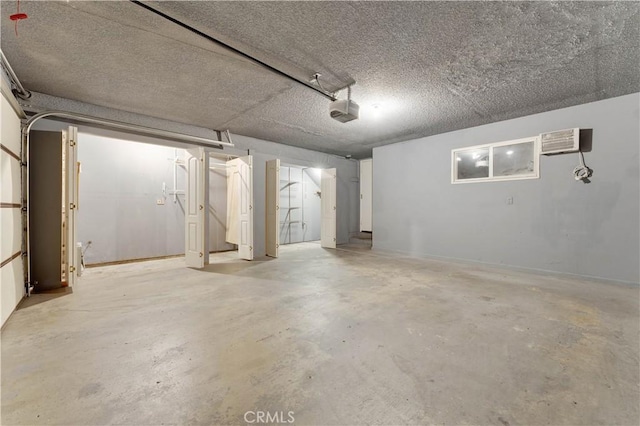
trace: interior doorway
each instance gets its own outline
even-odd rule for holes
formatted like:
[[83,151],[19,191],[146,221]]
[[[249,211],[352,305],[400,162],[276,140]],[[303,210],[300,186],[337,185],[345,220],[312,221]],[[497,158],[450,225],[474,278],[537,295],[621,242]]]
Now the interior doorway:
[[[186,149],[166,144],[145,143],[116,136],[88,133],[78,134],[75,126],[63,131],[32,131],[30,141],[30,249],[31,282],[37,282],[34,291],[44,291],[73,284],[84,267],[134,262],[186,255],[190,240],[187,213],[194,210],[202,216],[198,247],[205,250],[197,250],[198,259],[206,260],[211,252],[234,251],[243,259],[252,259],[252,194],[247,188],[251,189],[251,159],[223,154],[217,150],[200,148]],[[189,162],[196,153],[195,174],[189,175]],[[188,199],[190,183],[195,201],[207,201],[195,205]],[[82,180],[78,175],[82,163]],[[79,146],[81,157],[76,158]]]
[[77,277],[79,265],[76,248],[76,216],[78,208],[78,197],[77,128],[70,126],[67,130],[47,132],[43,131],[35,131],[31,134],[29,148],[29,166],[28,179],[29,209],[27,231],[29,251],[29,272],[30,282],[36,292],[50,290],[74,285]]
[[336,240],[336,169],[325,169],[306,167],[288,163],[281,163],[279,159],[267,161],[266,175],[266,255],[278,258],[279,248],[282,245],[314,241],[320,241],[322,247],[335,248]]
[[211,150],[200,147],[186,150],[184,162],[187,174],[185,189],[185,257],[186,265],[193,268],[203,268],[208,264],[212,236],[218,241],[223,237],[227,249],[237,249],[239,259],[253,260],[253,193],[252,156],[235,157],[210,151]]
[[302,167],[291,165],[281,165],[280,170],[279,213],[279,237],[280,245],[321,240],[321,169]]

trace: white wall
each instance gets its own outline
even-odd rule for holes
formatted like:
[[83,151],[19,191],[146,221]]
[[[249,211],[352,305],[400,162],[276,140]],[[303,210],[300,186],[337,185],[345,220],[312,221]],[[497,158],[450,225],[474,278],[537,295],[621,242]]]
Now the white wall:
[[0,191],[0,201],[3,206],[0,210],[1,235],[0,256],[0,261],[5,263],[0,272],[0,317],[2,326],[21,300],[24,294],[24,282],[22,256],[19,256],[8,262],[15,254],[21,251],[22,245],[22,225],[21,210],[13,205],[21,205],[21,173],[20,162],[4,150],[7,149],[19,157],[21,152],[20,118],[8,100],[13,96],[3,88],[0,109],[1,118],[0,129],[0,143],[4,149],[0,151],[1,172]]
[[291,166],[280,166],[280,199],[279,206],[280,218],[279,241],[281,245],[306,241],[315,241],[320,239],[321,225],[321,211],[320,198],[316,193],[320,191],[319,180],[320,169],[306,168]]
[[[386,146],[374,148],[373,189],[373,249],[401,252],[415,255],[436,256],[574,274],[632,283],[639,283],[640,231],[640,173],[639,168],[640,128],[640,94],[629,95]],[[451,149],[534,136],[538,133],[576,127],[591,131],[580,140],[593,146],[585,155],[586,164],[595,171],[590,184],[574,181],[572,173],[579,160],[577,153],[540,157],[540,179],[515,181],[451,184]]]
[[[174,157],[176,150],[179,158],[184,158],[184,150],[168,147],[103,137],[85,133],[79,133],[78,160],[81,165],[79,184],[79,199],[77,215],[78,225],[77,231],[78,239],[86,248],[85,263],[90,264],[184,254],[184,195],[174,204],[172,196],[163,196],[163,183],[172,190],[173,164],[169,159]],[[178,169],[178,186],[184,189],[184,169]],[[157,205],[159,199],[164,205]],[[87,247],[88,240],[92,244]]]
[[304,226],[303,229],[303,241],[318,241],[321,237],[321,198],[320,196],[321,170],[313,168],[304,168],[302,171],[302,203],[303,205],[302,218]]
[[[78,159],[81,164],[78,217],[78,239],[87,249],[85,253],[85,263],[90,264],[184,254],[184,193],[175,197],[169,192],[176,189],[184,191],[186,175],[184,165],[174,166],[173,158],[184,159],[185,153],[183,149],[100,136],[87,133],[79,133]],[[210,251],[230,250],[235,246],[225,243],[226,217],[226,170],[212,169],[210,173]],[[174,189],[173,178],[175,169],[177,184]],[[88,240],[92,244],[87,247]]]

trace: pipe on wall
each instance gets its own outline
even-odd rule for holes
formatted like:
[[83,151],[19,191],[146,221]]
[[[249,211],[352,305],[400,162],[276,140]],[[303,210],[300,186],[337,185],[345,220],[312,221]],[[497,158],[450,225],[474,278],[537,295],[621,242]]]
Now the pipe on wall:
[[[30,244],[29,239],[30,235],[29,222],[29,144],[30,132],[34,124],[42,118],[52,117],[73,123],[78,122],[91,124],[110,129],[129,132],[140,135],[161,138],[185,143],[213,148],[234,147],[234,143],[221,141],[142,126],[111,120],[98,118],[82,114],[62,111],[44,111],[29,118],[22,126],[23,147],[22,152],[23,174],[22,184],[23,198],[23,229],[26,229],[23,233],[24,271],[25,290],[28,298],[33,287],[31,280],[31,271],[29,258],[30,254]],[[231,138],[227,129],[226,134],[229,142]],[[4,54],[2,56],[4,65]]]

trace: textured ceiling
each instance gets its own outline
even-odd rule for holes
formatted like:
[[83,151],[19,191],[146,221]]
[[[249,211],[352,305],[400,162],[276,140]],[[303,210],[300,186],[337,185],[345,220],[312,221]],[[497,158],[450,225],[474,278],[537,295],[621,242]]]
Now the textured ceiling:
[[[24,85],[30,90],[89,103],[215,129],[229,129],[234,133],[343,155],[366,156],[374,146],[411,139],[640,91],[640,3],[636,2],[170,2],[146,2],[153,7],[304,81],[319,71],[326,89],[335,90],[354,80],[353,99],[361,105],[361,119],[344,124],[329,118],[328,99],[207,41],[131,2],[20,2],[29,19],[20,23],[17,38],[8,16],[15,11],[15,2],[2,0],[2,48]],[[376,117],[371,105],[380,104],[380,113]]]

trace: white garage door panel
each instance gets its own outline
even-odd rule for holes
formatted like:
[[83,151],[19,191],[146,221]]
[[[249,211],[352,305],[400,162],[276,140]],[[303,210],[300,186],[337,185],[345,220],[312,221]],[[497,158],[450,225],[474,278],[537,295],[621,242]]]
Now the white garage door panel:
[[8,101],[2,95],[1,102],[1,110],[2,126],[0,126],[0,143],[18,155],[20,154],[21,140],[21,135],[20,120]]
[[[18,256],[1,268],[0,274],[0,325],[3,325],[22,298],[24,293],[24,286],[22,257]],[[22,244],[22,220],[20,208],[9,207],[0,209],[0,261],[5,261],[21,250]],[[11,204],[21,204],[21,176],[20,161],[2,149],[0,153],[0,202]],[[0,103],[0,143],[17,156],[20,156],[21,136],[20,119],[3,94]]]
[[21,213],[20,209],[14,208],[1,208],[0,213],[1,217],[0,220],[2,232],[2,236],[0,246],[0,261],[4,261],[17,252],[21,250],[22,243],[21,224]]
[[0,310],[1,324],[4,324],[22,298],[24,293],[23,278],[23,265],[21,257],[17,257],[0,269],[0,282],[2,283],[0,301],[1,299],[1,308]]
[[21,173],[19,161],[4,151],[0,151],[0,158],[1,170],[0,185],[1,183],[0,195],[1,201],[5,203],[20,203],[21,184],[20,173]]

